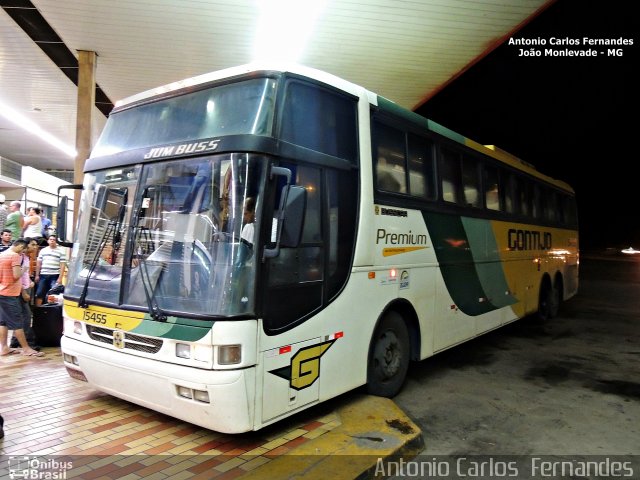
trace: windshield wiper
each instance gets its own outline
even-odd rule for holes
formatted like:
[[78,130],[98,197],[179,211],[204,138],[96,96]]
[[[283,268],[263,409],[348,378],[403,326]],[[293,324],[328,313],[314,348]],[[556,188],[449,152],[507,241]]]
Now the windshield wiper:
[[[98,247],[91,262],[79,300],[78,305],[82,308],[87,308],[88,304],[86,298],[91,277],[101,257],[106,245],[106,239],[110,238],[112,250],[109,259],[109,264],[113,265],[120,246],[121,238],[121,228],[126,211],[128,192],[126,188],[112,188],[108,187],[103,198],[102,206],[100,210],[100,214],[106,214],[106,209],[108,203],[119,205],[117,215],[109,220],[105,229],[98,241]],[[100,222],[100,215],[96,220],[96,229]]]
[[[152,283],[147,264],[146,259],[143,255],[138,256],[139,266],[139,275],[143,286],[145,297],[149,311],[150,316],[156,321],[167,322],[167,316],[159,306],[155,298],[155,293],[152,289]],[[140,240],[144,232],[148,238],[148,228],[139,226],[135,227],[137,230],[135,237],[134,247],[133,251],[136,252],[139,250]],[[151,239],[146,239],[147,245],[148,245]]]
[[115,232],[118,223],[110,220],[102,235],[98,241],[98,246],[90,264],[83,287],[78,303],[79,307],[84,308],[88,308],[88,304],[86,298],[91,277],[97,265],[106,245],[106,239]]

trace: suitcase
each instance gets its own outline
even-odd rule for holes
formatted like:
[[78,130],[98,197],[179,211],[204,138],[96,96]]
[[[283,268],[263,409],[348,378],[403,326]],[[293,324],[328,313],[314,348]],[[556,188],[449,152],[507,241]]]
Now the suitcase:
[[33,308],[33,321],[32,326],[36,339],[37,344],[44,347],[59,347],[63,329],[62,305],[56,304],[50,304]]

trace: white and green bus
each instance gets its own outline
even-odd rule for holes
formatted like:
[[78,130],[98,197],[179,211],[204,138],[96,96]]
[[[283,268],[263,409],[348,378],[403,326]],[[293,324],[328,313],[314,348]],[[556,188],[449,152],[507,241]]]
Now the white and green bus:
[[[298,66],[283,68],[269,65],[238,67],[182,81],[128,98],[116,105],[86,166],[64,301],[63,358],[70,375],[112,395],[210,429],[232,433],[259,429],[301,410],[361,386],[376,395],[394,396],[403,384],[410,361],[422,359],[529,314],[552,317],[562,302],[576,293],[578,285],[578,238],[574,191],[497,148],[482,146],[356,85],[326,73]],[[65,198],[62,194],[59,218],[64,223]]]

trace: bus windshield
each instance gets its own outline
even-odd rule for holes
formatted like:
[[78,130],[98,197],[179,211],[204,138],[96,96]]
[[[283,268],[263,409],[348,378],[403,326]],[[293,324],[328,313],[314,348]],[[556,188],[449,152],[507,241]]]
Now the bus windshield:
[[272,128],[276,87],[276,80],[268,78],[257,78],[218,86],[162,100],[112,113],[98,142],[92,152],[92,157],[114,154],[122,151],[181,141],[187,141],[226,135],[248,134],[269,136],[272,132]]
[[93,303],[136,306],[148,310],[153,318],[164,320],[169,314],[222,316],[252,314],[254,309],[254,283],[257,249],[253,247],[259,230],[260,219],[256,212],[262,201],[265,157],[249,154],[223,154],[212,156],[155,163],[123,169],[113,169],[86,175],[75,248],[73,253],[66,296]]

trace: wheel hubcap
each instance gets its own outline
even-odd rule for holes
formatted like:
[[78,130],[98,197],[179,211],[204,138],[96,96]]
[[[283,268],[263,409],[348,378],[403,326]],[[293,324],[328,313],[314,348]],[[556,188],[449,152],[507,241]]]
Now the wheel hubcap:
[[401,361],[401,353],[399,347],[399,343],[395,333],[391,331],[388,331],[380,336],[375,351],[375,359],[378,370],[383,378],[387,379],[392,377],[398,372]]

